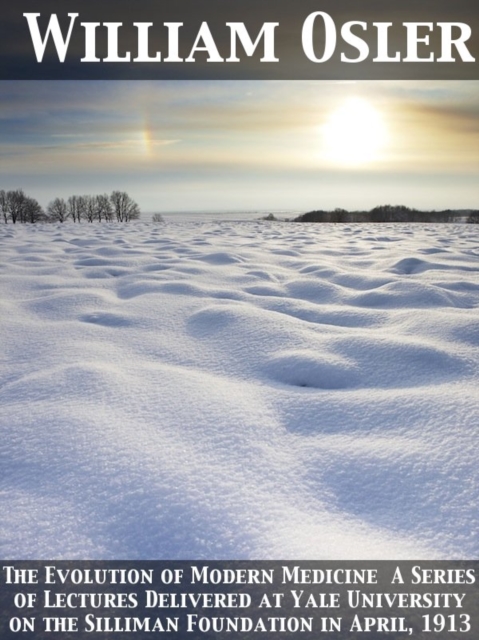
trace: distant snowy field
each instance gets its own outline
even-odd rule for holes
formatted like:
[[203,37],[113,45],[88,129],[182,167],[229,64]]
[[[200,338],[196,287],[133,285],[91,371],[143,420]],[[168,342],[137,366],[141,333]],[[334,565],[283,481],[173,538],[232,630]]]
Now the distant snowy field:
[[479,304],[479,228],[473,225],[312,225],[262,222],[170,221],[165,224],[0,226],[1,351],[0,356],[0,504],[1,554],[3,558],[208,559],[478,558]]

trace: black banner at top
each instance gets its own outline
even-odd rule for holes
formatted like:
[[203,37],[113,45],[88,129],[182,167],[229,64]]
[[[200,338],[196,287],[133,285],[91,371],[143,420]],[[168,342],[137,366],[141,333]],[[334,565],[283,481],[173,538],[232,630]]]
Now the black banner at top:
[[399,2],[383,0],[136,0],[18,0],[3,7],[0,22],[0,79],[251,79],[290,80],[479,79],[479,7],[470,0],[403,0]]

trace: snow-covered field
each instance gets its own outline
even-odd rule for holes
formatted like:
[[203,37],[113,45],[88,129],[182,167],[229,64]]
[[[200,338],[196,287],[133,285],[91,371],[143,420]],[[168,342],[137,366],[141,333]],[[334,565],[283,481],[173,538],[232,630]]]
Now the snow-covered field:
[[218,221],[155,224],[0,226],[1,347],[0,553],[3,558],[329,559],[334,558],[479,558],[477,461],[479,418],[479,228],[473,225],[314,225]]

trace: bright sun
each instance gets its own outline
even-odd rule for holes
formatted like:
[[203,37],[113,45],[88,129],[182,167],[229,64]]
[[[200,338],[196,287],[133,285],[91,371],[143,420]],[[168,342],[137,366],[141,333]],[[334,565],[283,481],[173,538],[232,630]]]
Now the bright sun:
[[330,116],[326,124],[322,127],[322,131],[325,153],[328,160],[338,164],[356,166],[378,161],[387,140],[387,130],[381,114],[366,99],[352,98],[334,111]]

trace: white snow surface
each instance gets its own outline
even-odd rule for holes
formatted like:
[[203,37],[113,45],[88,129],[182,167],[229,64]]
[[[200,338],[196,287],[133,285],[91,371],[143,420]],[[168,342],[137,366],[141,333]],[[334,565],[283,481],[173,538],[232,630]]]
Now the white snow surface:
[[202,222],[108,224],[1,225],[0,230],[1,351],[0,554],[3,558],[141,559],[427,559],[479,558],[478,516],[479,340],[479,227],[472,225],[321,225],[207,220]]

